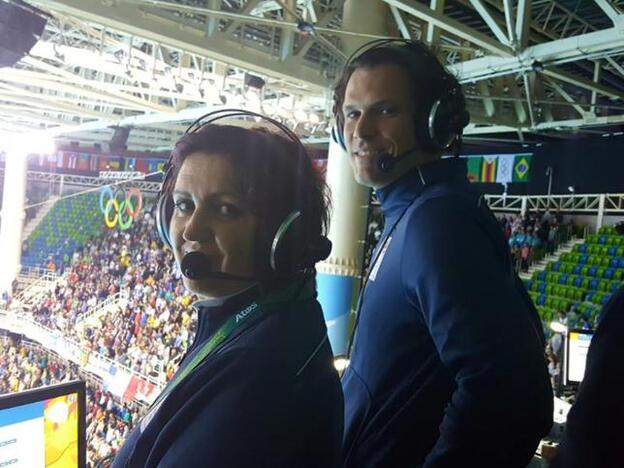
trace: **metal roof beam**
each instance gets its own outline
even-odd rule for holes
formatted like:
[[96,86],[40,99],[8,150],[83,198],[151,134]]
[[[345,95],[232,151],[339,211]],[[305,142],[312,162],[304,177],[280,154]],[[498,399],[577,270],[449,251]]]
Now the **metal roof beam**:
[[532,0],[519,0],[516,16],[516,20],[515,33],[518,45],[521,49],[525,48],[528,44],[531,22]]
[[384,0],[388,5],[397,7],[409,14],[422,19],[433,25],[482,48],[498,55],[509,57],[513,53],[511,48],[480,32],[464,25],[460,22],[435,11],[415,0]]
[[584,117],[586,112],[580,105],[576,104],[576,101],[567,93],[564,88],[554,81],[548,78],[545,78],[548,82],[553,88],[559,94],[569,103],[570,103],[575,110],[580,114],[580,116]]
[[606,0],[595,0],[595,2],[601,9],[611,20],[616,26],[621,21],[621,13],[613,4],[613,2]]
[[402,11],[398,9],[398,8],[394,6],[390,6],[390,10],[398,29],[401,34],[401,37],[405,39],[412,39],[412,36],[407,25],[405,20],[402,15]]
[[537,61],[547,67],[544,73],[556,78],[572,83],[590,90],[595,89],[600,93],[615,98],[624,98],[624,93],[614,88],[598,84],[556,69],[551,65],[585,59],[589,56],[621,52],[624,48],[624,35],[622,29],[613,27],[605,30],[597,31],[578,36],[547,42],[526,48],[515,57],[508,57],[488,56],[452,65],[448,67],[459,76],[461,82],[471,82],[516,73],[520,73],[532,70],[532,64]]
[[600,94],[616,99],[624,99],[624,92],[615,89],[587,79],[569,73],[562,70],[546,69],[543,74],[582,88],[592,91],[596,91]]
[[205,57],[256,73],[297,83],[306,87],[312,92],[321,93],[330,83],[322,74],[320,70],[316,70],[299,60],[287,60],[282,62],[275,57],[251,48],[244,48],[237,41],[226,38],[221,34],[206,38],[205,31],[160,18],[151,12],[149,7],[140,8],[125,2],[119,2],[113,9],[98,0],[47,0],[42,6],[50,10],[91,21],[129,34],[138,36],[165,46]]
[[[432,23],[428,23],[426,26],[426,41],[429,45],[438,44],[440,39],[440,28],[438,28]],[[445,0],[430,0],[430,6],[431,10],[437,14],[442,15],[444,11],[445,5]]]
[[479,14],[490,29],[501,43],[510,46],[509,39],[499,26],[485,6],[480,0],[470,0],[470,2],[475,9]]

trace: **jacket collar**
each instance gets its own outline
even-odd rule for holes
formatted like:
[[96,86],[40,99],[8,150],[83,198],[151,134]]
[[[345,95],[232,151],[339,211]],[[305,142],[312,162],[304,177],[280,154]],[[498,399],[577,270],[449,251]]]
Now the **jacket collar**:
[[237,312],[252,302],[259,297],[261,291],[260,286],[256,284],[244,290],[229,296],[200,300],[191,305],[198,311],[198,321],[196,337],[194,342],[199,343],[207,339],[233,314]]
[[387,222],[400,214],[406,206],[422,193],[427,186],[452,182],[467,182],[467,164],[465,159],[452,157],[440,159],[412,169],[407,172],[398,179],[385,187],[376,190],[376,194],[381,204]]

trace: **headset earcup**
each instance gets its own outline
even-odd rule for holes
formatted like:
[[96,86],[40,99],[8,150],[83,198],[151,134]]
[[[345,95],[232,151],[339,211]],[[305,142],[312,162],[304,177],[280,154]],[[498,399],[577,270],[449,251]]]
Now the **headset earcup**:
[[428,130],[432,141],[439,150],[444,149],[449,147],[456,137],[457,133],[451,124],[451,120],[456,114],[456,109],[453,102],[447,98],[439,100],[432,108],[429,118]]
[[270,251],[270,264],[273,272],[279,276],[286,276],[313,267],[318,261],[326,259],[330,254],[332,247],[331,241],[326,237],[322,236],[312,242],[306,234],[303,217],[299,211],[292,211],[285,219],[278,229],[272,243]]
[[342,149],[346,151],[346,145],[344,140],[343,127],[339,121],[340,120],[336,119],[336,122],[334,127],[332,127],[331,134],[332,139],[342,147]]
[[309,256],[308,261],[310,267],[320,261],[324,260],[329,257],[332,249],[332,243],[326,236],[321,236],[317,241],[309,246]]
[[173,213],[173,201],[169,195],[161,195],[158,200],[156,208],[156,226],[160,237],[165,246],[173,249],[169,231],[171,217]]

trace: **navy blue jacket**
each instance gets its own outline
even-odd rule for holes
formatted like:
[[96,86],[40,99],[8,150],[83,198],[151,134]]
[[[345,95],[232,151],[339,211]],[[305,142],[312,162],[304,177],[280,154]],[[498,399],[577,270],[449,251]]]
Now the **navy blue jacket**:
[[443,159],[411,171],[389,186],[377,191],[386,218],[384,231],[373,258],[379,254],[364,289],[350,364],[342,378],[345,407],[344,465],[348,467],[392,467],[396,466],[455,467],[526,467],[542,436],[548,433],[552,423],[552,393],[544,357],[544,340],[538,315],[527,293],[512,268],[508,249],[498,223],[467,181],[465,160]]
[[604,307],[599,325],[593,338],[588,352],[584,379],[580,386],[577,398],[568,415],[565,432],[556,458],[551,465],[552,468],[624,468],[624,443],[622,436],[621,422],[624,418],[624,402],[620,393],[624,385],[624,368],[622,363],[624,359],[624,286],[616,293]]
[[[281,467],[331,467],[340,465],[343,403],[339,380],[333,364],[333,359],[320,306],[314,297],[302,302],[279,304],[277,310],[238,334],[209,356],[177,386],[165,400],[144,430],[138,425],[131,433],[116,458],[113,467]],[[199,308],[199,320],[197,336],[182,365],[189,361],[204,342],[232,315],[253,301],[255,295],[248,291],[217,306]]]

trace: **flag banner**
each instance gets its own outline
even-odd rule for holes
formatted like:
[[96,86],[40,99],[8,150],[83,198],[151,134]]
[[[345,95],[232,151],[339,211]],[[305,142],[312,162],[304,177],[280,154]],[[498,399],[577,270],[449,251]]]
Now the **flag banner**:
[[513,173],[513,182],[528,182],[529,180],[532,155],[530,154],[520,154],[515,156],[514,160]]
[[481,174],[481,183],[492,183],[496,182],[498,156],[484,156]]
[[105,157],[100,155],[98,165],[98,169],[99,171],[103,171],[107,170],[108,162],[108,158]]
[[66,162],[66,166],[65,167],[69,169],[76,169],[77,159],[77,154],[75,153],[68,153],[68,158]]
[[125,162],[124,169],[126,171],[134,171],[134,170],[136,166],[136,158],[125,158]]
[[161,160],[157,159],[147,160],[148,169],[147,172],[150,173],[157,172],[158,170],[158,165],[161,164]]
[[89,167],[89,170],[92,172],[98,171],[98,160],[99,158],[95,155],[91,155]]
[[479,155],[470,155],[460,156],[467,159],[467,177],[470,182],[477,183],[499,183],[505,185],[511,183],[524,183],[529,181],[532,155],[532,153],[521,153],[519,154]]
[[483,157],[468,157],[467,166],[468,169],[467,174],[468,180],[471,182],[480,182],[481,178],[481,170],[483,161]]
[[148,167],[147,160],[141,158],[137,158],[136,162],[135,171],[145,173],[149,172],[148,171]]
[[498,158],[498,165],[496,179],[496,183],[506,184],[512,182],[513,178],[514,156],[512,155],[500,155]]
[[90,154],[86,153],[81,153],[78,157],[78,159],[76,165],[76,169],[81,171],[85,171],[89,170],[90,162]]
[[110,169],[108,170],[120,170],[121,168],[121,161],[119,157],[115,156],[113,156],[109,161]]
[[58,152],[57,155],[57,165],[56,163],[57,168],[62,168],[66,167],[67,162],[69,158],[69,154],[66,152]]

